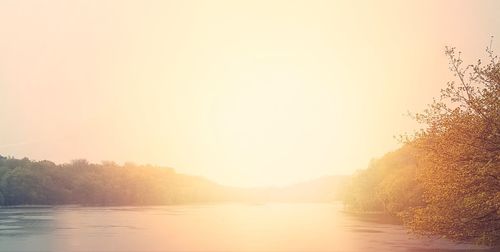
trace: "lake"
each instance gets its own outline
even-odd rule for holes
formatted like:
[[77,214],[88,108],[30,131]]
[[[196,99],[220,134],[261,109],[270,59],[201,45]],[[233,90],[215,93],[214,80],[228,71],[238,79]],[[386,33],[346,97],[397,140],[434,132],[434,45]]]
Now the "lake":
[[367,221],[343,212],[340,204],[243,204],[229,204],[163,206],[159,207],[63,207],[41,208],[0,208],[0,251],[442,251],[481,249],[472,245],[456,244],[443,240],[418,239],[407,234],[400,225]]

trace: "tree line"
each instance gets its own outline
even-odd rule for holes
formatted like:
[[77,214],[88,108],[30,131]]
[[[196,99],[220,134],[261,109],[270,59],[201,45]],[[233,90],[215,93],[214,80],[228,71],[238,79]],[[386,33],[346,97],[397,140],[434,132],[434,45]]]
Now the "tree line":
[[500,62],[489,46],[486,50],[488,57],[485,62],[479,60],[474,64],[464,65],[460,53],[453,48],[447,48],[445,52],[449,60],[449,66],[457,80],[448,83],[441,91],[440,96],[421,113],[413,115],[414,119],[424,126],[421,130],[413,134],[402,136],[403,147],[376,160],[372,161],[367,169],[358,172],[351,180],[344,198],[345,205],[352,211],[381,211],[398,217],[414,233],[422,235],[444,237],[455,240],[491,245],[500,244]]
[[21,159],[0,156],[0,205],[49,205],[68,204],[91,205],[148,205],[171,204],[224,200],[229,197],[231,191],[226,188],[201,177],[191,176],[176,173],[173,169],[148,165],[137,165],[130,163],[119,165],[112,162],[104,162],[100,164],[93,164],[83,160],[75,160],[70,163],[58,165],[49,161],[32,161],[27,158]]
[[120,165],[113,162],[103,162],[99,164],[94,164],[84,160],[77,160],[64,164],[56,164],[50,161],[36,161],[26,158],[20,159],[0,156],[0,206],[35,205],[68,205],[66,204],[99,206],[122,205],[159,205],[232,201],[257,202],[281,201],[288,202],[330,202],[341,198],[340,191],[347,178],[340,176],[328,176],[305,182],[284,187],[242,188],[231,187],[220,185],[202,177],[186,175],[177,173],[171,168],[148,165],[138,165],[131,163]]

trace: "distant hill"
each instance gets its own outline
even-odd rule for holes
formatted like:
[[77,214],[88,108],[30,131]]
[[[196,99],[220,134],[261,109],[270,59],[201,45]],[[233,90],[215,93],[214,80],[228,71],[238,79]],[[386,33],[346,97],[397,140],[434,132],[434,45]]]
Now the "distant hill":
[[247,197],[256,201],[269,201],[292,202],[330,202],[340,200],[344,188],[349,178],[348,176],[325,176],[319,178],[294,184],[288,186],[280,187],[255,188],[249,189],[244,189],[248,195]]

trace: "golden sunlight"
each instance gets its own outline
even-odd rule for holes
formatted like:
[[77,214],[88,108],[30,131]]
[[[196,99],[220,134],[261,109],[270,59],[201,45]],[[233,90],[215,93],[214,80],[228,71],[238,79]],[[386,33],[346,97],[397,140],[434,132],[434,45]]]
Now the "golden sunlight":
[[0,250],[45,251],[378,251],[493,249],[500,245],[500,214],[499,65],[500,1],[433,0],[328,0],[161,0],[0,0]]

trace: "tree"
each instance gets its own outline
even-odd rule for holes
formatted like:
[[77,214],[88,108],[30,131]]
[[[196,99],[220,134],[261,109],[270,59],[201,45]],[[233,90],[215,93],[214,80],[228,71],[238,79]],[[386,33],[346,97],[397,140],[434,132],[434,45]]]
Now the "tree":
[[344,202],[349,210],[357,212],[377,211],[386,213],[395,216],[410,208],[422,205],[422,187],[415,178],[417,163],[415,156],[415,149],[406,145],[395,151],[387,153],[383,157],[371,161],[368,168],[357,172],[352,178],[344,196]]
[[456,77],[456,81],[449,82],[444,90],[442,88],[440,98],[435,100],[423,113],[416,114],[415,119],[424,125],[425,129],[406,139],[407,143],[418,149],[420,157],[425,164],[417,170],[418,178],[424,189],[424,206],[411,208],[402,215],[405,224],[417,233],[425,235],[437,235],[461,241],[473,241],[484,244],[500,244],[500,97],[500,63],[489,46],[486,50],[489,58],[485,65],[480,59],[476,64],[464,66],[460,54],[453,48],[446,48],[445,52],[449,59],[450,69]]

